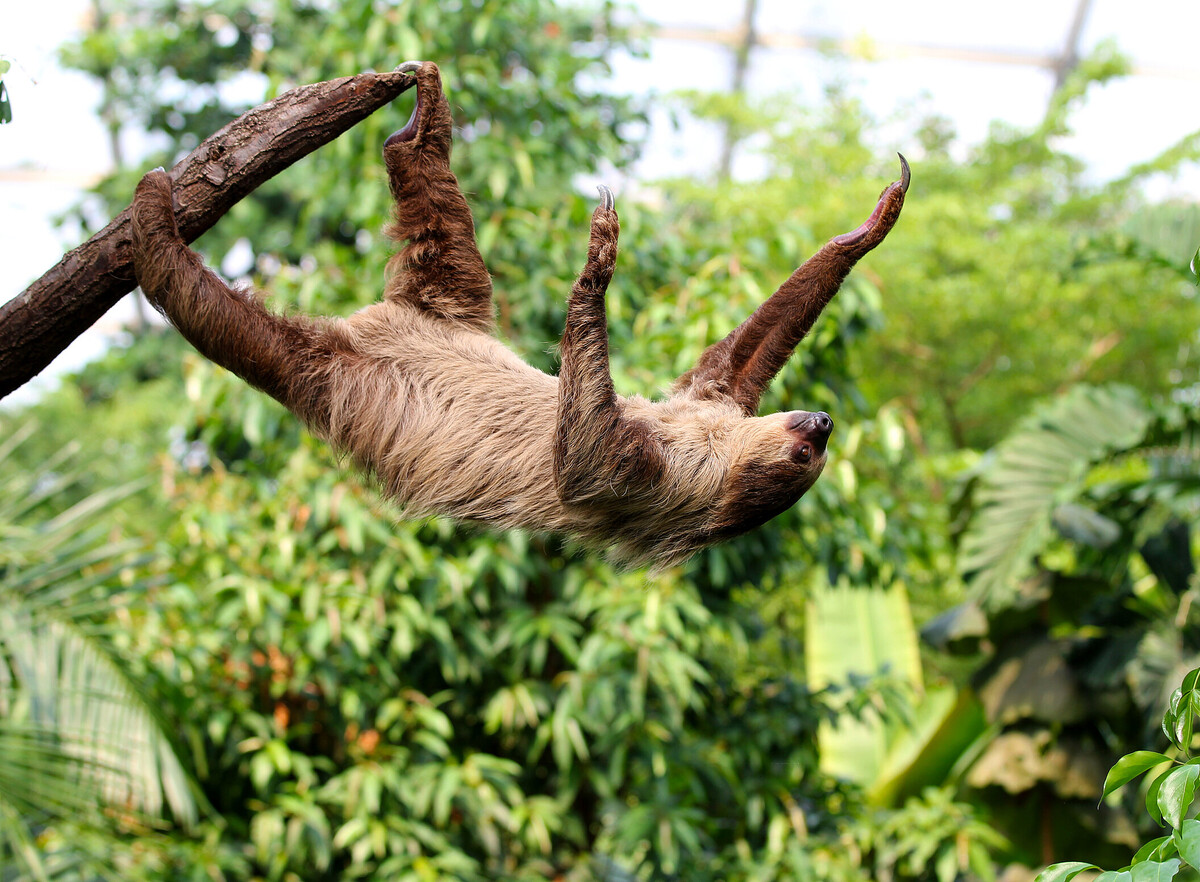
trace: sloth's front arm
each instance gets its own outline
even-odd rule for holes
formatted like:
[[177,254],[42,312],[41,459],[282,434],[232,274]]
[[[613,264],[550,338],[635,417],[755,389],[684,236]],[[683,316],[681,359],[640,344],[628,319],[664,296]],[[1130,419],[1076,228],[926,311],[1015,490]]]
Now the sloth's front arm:
[[560,500],[566,505],[607,504],[653,487],[662,465],[656,439],[647,425],[626,415],[611,378],[606,318],[605,296],[615,268],[619,224],[611,190],[601,186],[601,203],[593,213],[587,261],[572,289],[561,347],[561,361],[554,455],[555,486]]

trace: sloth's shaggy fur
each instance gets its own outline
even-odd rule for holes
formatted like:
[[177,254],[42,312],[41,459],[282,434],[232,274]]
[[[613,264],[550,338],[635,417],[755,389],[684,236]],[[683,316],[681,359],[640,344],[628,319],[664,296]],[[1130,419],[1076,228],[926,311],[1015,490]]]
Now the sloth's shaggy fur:
[[176,228],[170,177],[153,171],[139,183],[133,205],[134,264],[142,290],[199,351],[282,402],[337,449],[347,452],[412,514],[441,514],[476,522],[565,533],[631,561],[676,562],[707,545],[749,530],[788,508],[812,485],[823,469],[832,422],[826,414],[798,411],[755,417],[760,396],[860,257],[881,242],[900,214],[909,173],[885,190],[872,216],[858,230],[831,240],[730,336],[710,347],[663,401],[618,397],[610,379],[604,297],[617,257],[618,219],[607,189],[593,216],[587,262],[570,295],[558,378],[529,366],[493,336],[492,283],[476,246],[471,213],[450,169],[451,117],[434,63],[402,65],[418,78],[416,107],[407,126],[386,140],[384,157],[396,208],[389,235],[408,244],[391,260],[383,300],[343,320],[272,315],[254,294],[232,289],[209,270],[181,239]]

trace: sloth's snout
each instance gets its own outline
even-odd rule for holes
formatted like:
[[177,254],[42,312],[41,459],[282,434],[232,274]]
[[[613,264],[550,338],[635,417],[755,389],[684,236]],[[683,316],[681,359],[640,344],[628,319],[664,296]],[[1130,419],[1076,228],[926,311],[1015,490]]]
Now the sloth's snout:
[[822,454],[826,448],[828,440],[833,429],[833,422],[830,416],[824,412],[813,413],[807,424],[807,434],[810,441]]
[[827,412],[814,412],[797,411],[791,415],[786,424],[788,430],[800,436],[814,446],[818,452],[824,452],[829,438],[834,426],[833,421]]

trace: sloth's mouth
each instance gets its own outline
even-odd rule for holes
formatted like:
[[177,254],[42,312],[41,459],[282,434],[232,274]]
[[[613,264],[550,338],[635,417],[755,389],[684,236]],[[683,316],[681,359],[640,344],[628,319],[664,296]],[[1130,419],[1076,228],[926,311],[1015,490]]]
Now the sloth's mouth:
[[420,92],[418,88],[415,104],[410,118],[404,127],[390,135],[385,142],[385,147],[397,143],[407,142],[415,139],[419,129],[421,106],[421,97]]

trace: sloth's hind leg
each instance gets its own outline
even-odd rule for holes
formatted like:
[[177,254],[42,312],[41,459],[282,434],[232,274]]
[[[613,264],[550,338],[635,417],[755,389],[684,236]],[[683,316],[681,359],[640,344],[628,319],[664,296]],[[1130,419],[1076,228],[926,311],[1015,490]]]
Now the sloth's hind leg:
[[391,192],[396,201],[393,222],[387,231],[393,238],[409,242],[388,264],[392,273],[385,290],[385,298],[409,302],[442,318],[463,323],[487,332],[493,326],[492,283],[476,244],[472,215],[449,165],[452,120],[437,66],[430,62],[409,62],[398,68],[418,77],[416,105],[409,123],[386,140],[384,154]]

